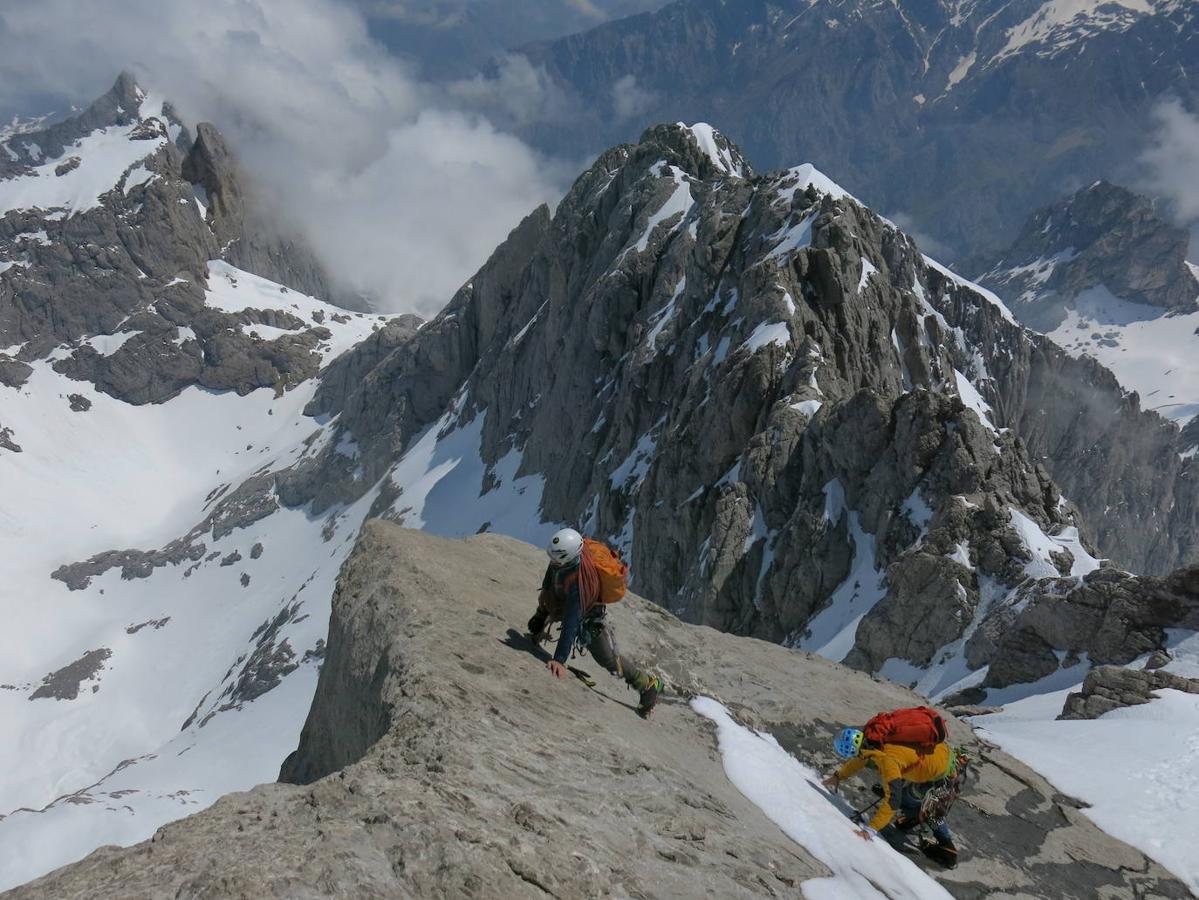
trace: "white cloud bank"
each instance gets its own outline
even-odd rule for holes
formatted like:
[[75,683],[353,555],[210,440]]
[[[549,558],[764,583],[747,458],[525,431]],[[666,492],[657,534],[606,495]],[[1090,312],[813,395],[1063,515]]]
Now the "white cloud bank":
[[512,136],[503,133],[449,92],[423,83],[370,39],[359,11],[331,0],[211,0],[203,4],[165,4],[151,0],[40,0],[36,3],[9,4],[0,13],[0,114],[26,105],[30,96],[60,96],[82,105],[108,88],[121,68],[134,70],[143,85],[172,99],[187,122],[212,121],[222,130],[267,200],[307,236],[336,278],[375,297],[383,308],[429,314],[440,308],[526,213],[561,196],[569,173]]
[[1147,169],[1145,188],[1170,201],[1178,218],[1185,223],[1199,222],[1199,115],[1188,112],[1177,98],[1160,103],[1153,113],[1157,128],[1149,147],[1140,157]]

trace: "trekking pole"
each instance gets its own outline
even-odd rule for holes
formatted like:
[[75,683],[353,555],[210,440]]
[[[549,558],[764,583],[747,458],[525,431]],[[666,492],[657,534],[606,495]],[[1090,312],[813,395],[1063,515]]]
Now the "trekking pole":
[[861,824],[866,814],[872,810],[881,803],[882,798],[880,797],[866,807],[860,810],[856,810],[853,819],[856,824]]

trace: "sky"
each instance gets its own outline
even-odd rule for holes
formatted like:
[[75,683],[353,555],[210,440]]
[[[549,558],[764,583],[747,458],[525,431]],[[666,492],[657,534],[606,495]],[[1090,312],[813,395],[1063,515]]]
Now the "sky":
[[53,100],[60,111],[68,101],[83,106],[107,90],[123,68],[134,72],[143,87],[171,98],[186,122],[213,121],[227,137],[268,206],[301,230],[338,281],[373,296],[381,309],[430,315],[440,309],[526,214],[561,197],[583,162],[547,159],[479,113],[501,92],[506,116],[537,115],[546,98],[533,74],[514,68],[499,85],[430,84],[371,39],[359,6],[327,0],[210,0],[203,4],[160,3],[155,0],[40,0],[36,3],[6,4],[0,12],[0,119],[34,112]]

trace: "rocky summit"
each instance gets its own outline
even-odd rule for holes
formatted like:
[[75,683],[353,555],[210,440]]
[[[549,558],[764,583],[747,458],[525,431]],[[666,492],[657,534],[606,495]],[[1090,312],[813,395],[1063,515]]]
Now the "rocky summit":
[[904,0],[852,3],[836,0],[680,0],[653,13],[604,24],[590,31],[522,48],[528,59],[562,95],[565,126],[552,120],[526,129],[541,145],[586,152],[632,137],[645,121],[707,120],[720,125],[760,166],[781,167],[806,158],[832,173],[883,212],[900,216],[959,255],[988,251],[1009,241],[1029,212],[1064,189],[1123,173],[1160,132],[1158,111],[1165,100],[1195,110],[1194,68],[1199,60],[1194,4],[1184,0],[1071,0]]
[[[327,380],[308,412],[336,417],[337,433],[360,449],[354,476],[331,447],[307,457],[281,478],[282,495],[319,510],[381,482],[373,513],[455,534],[490,529],[525,535],[520,515],[573,524],[619,544],[631,558],[638,588],[686,620],[818,651],[872,671],[920,673],[929,692],[947,689],[966,672],[952,665],[983,620],[1044,578],[1080,578],[1098,567],[1100,554],[1138,570],[1168,570],[1191,559],[1196,515],[1193,464],[1178,454],[1178,429],[1140,408],[1105,370],[1020,326],[1000,301],[922,255],[909,237],[809,166],[757,176],[736,148],[708,127],[662,126],[604,155],[575,184],[552,218],[542,209],[529,217],[439,316],[403,343],[372,342],[337,364],[363,377]],[[471,457],[477,504],[448,513],[418,477],[462,452]],[[978,679],[993,657],[985,650],[967,663]]]
[[[816,657],[682,623],[656,605],[631,596],[611,612],[623,653],[651,662],[671,681],[670,693],[649,723],[636,718],[625,687],[603,676],[593,690],[578,680],[554,681],[519,628],[534,604],[544,558],[538,549],[492,534],[452,542],[378,521],[368,523],[338,579],[325,664],[299,747],[283,766],[282,781],[221,799],[209,810],[160,830],[151,840],[127,849],[102,848],[85,860],[9,893],[11,898],[287,897],[797,897],[818,880],[831,891],[857,871],[838,857],[858,841],[839,812],[820,848],[792,840],[731,783],[712,722],[687,704],[691,697],[717,698],[742,724],[764,734],[816,770],[831,765],[830,738],[843,720],[861,721],[875,710],[918,702],[908,691]],[[1077,806],[1015,760],[981,742],[955,720],[952,737],[976,753],[977,776],[952,813],[964,860],[951,872],[927,870],[953,897],[1143,898],[1187,897],[1186,889],[1142,854],[1100,832]],[[871,897],[906,897],[923,876],[916,872],[862,884]],[[814,803],[845,810],[815,784],[815,772],[798,782]],[[913,865],[878,845],[893,867]],[[870,791],[854,789],[846,799],[863,804]],[[931,880],[920,896],[938,896]]]
[[1004,298],[1023,323],[1044,332],[1071,355],[1096,360],[1109,369],[1126,391],[1136,392],[1142,404],[1180,427],[1175,449],[1181,459],[1192,459],[1199,445],[1199,267],[1189,260],[1189,233],[1164,219],[1152,199],[1104,182],[1098,182],[1036,212],[1028,220],[1016,241],[1006,251],[968,263],[980,282]]
[[208,281],[224,272],[220,263],[273,280],[283,289],[325,297],[335,296],[320,266],[300,242],[261,215],[217,129],[201,122],[194,140],[166,99],[146,93],[125,73],[110,91],[77,117],[6,142],[0,172],[0,385],[18,389],[30,377],[32,361],[50,359],[57,371],[132,404],[163,402],[190,385],[246,393],[261,387],[284,390],[314,375],[321,366],[320,346],[333,337],[324,323],[299,319],[282,292],[272,304],[224,311],[204,302]]

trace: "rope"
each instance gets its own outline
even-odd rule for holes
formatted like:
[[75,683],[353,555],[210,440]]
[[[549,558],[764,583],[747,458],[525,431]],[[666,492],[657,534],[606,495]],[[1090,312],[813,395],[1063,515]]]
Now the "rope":
[[582,607],[581,612],[583,617],[600,599],[600,579],[598,569],[584,545],[580,558],[578,580],[580,599]]

